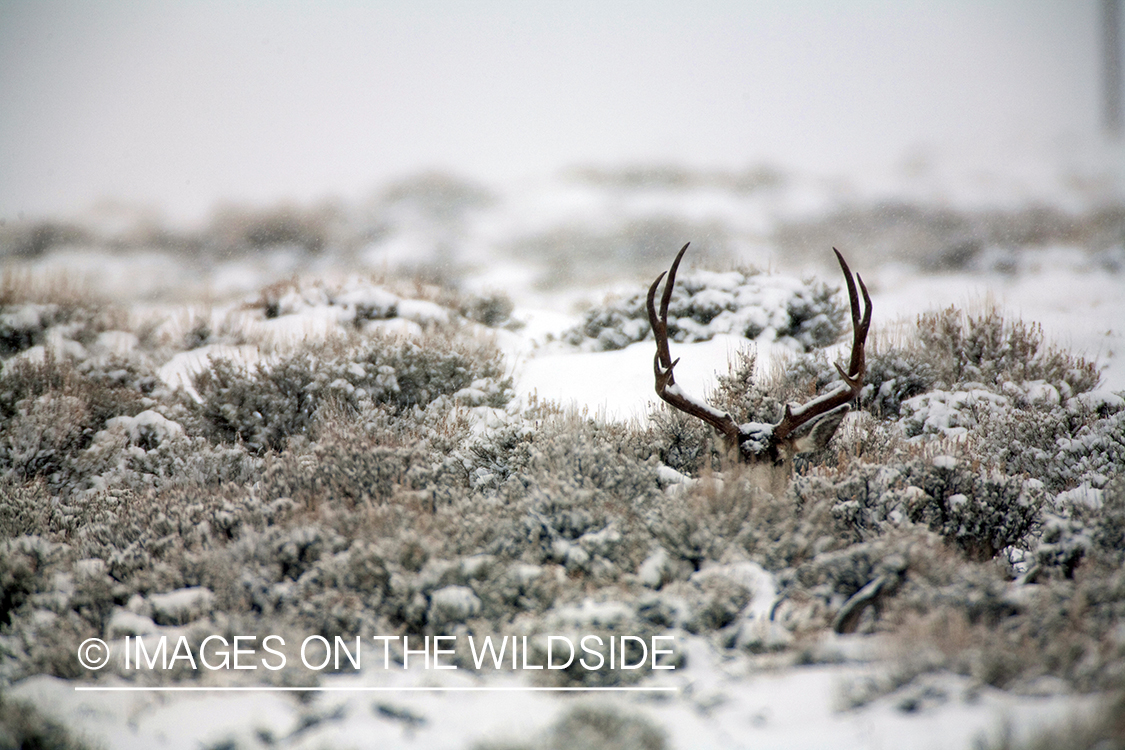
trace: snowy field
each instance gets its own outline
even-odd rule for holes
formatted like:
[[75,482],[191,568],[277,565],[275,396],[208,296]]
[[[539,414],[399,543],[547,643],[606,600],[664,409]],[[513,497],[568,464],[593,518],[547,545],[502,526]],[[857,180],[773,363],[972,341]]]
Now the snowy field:
[[[801,174],[677,172],[666,168],[646,172],[579,170],[496,188],[437,173],[392,185],[367,203],[231,212],[204,228],[150,227],[124,209],[65,219],[37,246],[34,221],[3,227],[5,373],[47,362],[121,362],[120,383],[146,383],[143,404],[96,426],[92,447],[83,447],[75,486],[55,487],[47,473],[36,479],[55,505],[161,489],[174,476],[156,454],[181,440],[200,440],[191,406],[213,397],[199,376],[223,358],[240,367],[274,367],[291,353],[344,335],[409,342],[450,327],[452,339],[493,341],[502,355],[500,368],[449,395],[469,436],[447,448],[452,455],[507,431],[531,430],[523,415],[550,402],[595,422],[644,430],[658,403],[652,388],[652,338],[603,344],[615,335],[648,334],[645,321],[590,339],[576,333],[599,310],[610,310],[645,289],[683,242],[693,242],[683,276],[712,270],[712,292],[737,274],[764,320],[753,340],[736,331],[708,322],[699,342],[673,342],[677,382],[691,394],[711,394],[739,351],[753,351],[759,374],[770,374],[815,348],[829,360],[847,357],[848,327],[835,345],[806,346],[769,317],[816,283],[842,286],[830,249],[837,245],[870,288],[874,311],[870,351],[887,352],[905,343],[919,316],[952,306],[973,316],[997,308],[1008,321],[1041,324],[1046,345],[1095,362],[1101,382],[1082,398],[1111,410],[1125,390],[1125,238],[1122,208],[1072,180],[1022,173],[996,194],[974,178],[929,173],[844,184]],[[1049,673],[998,689],[977,675],[942,666],[896,681],[887,665],[903,661],[903,638],[869,622],[855,633],[811,632],[775,617],[788,583],[754,559],[716,558],[689,576],[642,549],[636,570],[617,578],[565,551],[533,565],[557,570],[561,600],[541,615],[567,632],[615,622],[613,589],[686,585],[709,569],[742,581],[748,596],[724,628],[702,630],[671,617],[666,627],[682,664],[615,687],[665,691],[558,694],[524,673],[377,669],[314,675],[318,692],[293,692],[308,675],[227,674],[153,679],[51,666],[26,640],[63,617],[56,605],[82,576],[120,563],[108,559],[42,563],[57,579],[4,610],[24,630],[0,629],[1,699],[26,703],[67,730],[74,746],[125,748],[518,748],[531,747],[742,748],[1006,748],[1095,715],[1106,694],[1098,679],[1078,687]],[[127,637],[239,632],[209,593],[192,598],[205,574],[167,573],[154,561],[135,594],[107,593],[99,633],[120,652]],[[438,609],[446,606],[448,633],[480,632],[481,593],[470,573],[459,585],[419,587],[430,618],[424,627],[398,623],[398,633],[442,633]],[[256,476],[312,444],[275,440],[265,425],[206,450],[260,449],[227,479],[259,490]],[[1052,486],[1049,504],[1074,491],[1100,502],[1121,465]],[[290,692],[78,692],[77,687],[146,687],[286,687]],[[497,497],[504,458],[490,453],[468,480],[480,497]],[[661,464],[661,491],[669,498],[697,491],[683,472]],[[16,422],[9,420],[4,492],[33,492],[16,483]],[[923,454],[956,452],[956,424],[949,421]],[[1069,394],[1039,380],[1016,384],[1031,401],[1047,388],[1062,405]],[[51,312],[72,294],[96,322]],[[581,555],[616,561],[593,537],[588,531]],[[327,388],[360,389],[343,364]],[[30,544],[13,536],[0,541],[10,559]],[[43,544],[71,544],[79,533],[75,528]],[[378,662],[382,647],[368,642],[363,657]],[[1012,581],[1006,597],[1034,596]],[[510,401],[499,402],[504,378],[511,378]],[[1029,560],[1033,542],[1014,543]],[[1118,620],[1115,649],[1125,649]],[[460,553],[447,566],[468,565]],[[270,629],[267,614],[254,633]]]

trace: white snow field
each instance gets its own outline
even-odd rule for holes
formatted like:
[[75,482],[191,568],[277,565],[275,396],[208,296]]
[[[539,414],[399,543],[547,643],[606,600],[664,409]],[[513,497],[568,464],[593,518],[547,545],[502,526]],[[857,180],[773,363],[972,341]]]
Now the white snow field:
[[669,747],[705,750],[791,749],[795,750],[892,748],[927,750],[969,748],[982,739],[998,742],[1007,726],[1016,740],[1025,740],[1093,711],[1093,698],[1072,696],[1015,696],[950,675],[934,675],[904,693],[889,696],[857,710],[841,707],[841,693],[849,681],[862,680],[871,669],[861,664],[801,667],[776,670],[757,668],[691,639],[679,645],[689,654],[689,668],[658,684],[675,688],[674,693],[592,694],[569,695],[536,691],[519,679],[435,678],[433,672],[417,675],[392,675],[381,679],[330,677],[321,682],[325,691],[296,700],[294,694],[270,692],[122,693],[75,692],[73,683],[46,677],[31,678],[12,689],[13,696],[29,699],[91,740],[119,749],[278,746],[296,748],[348,747],[409,748],[471,747],[474,743],[523,741],[548,727],[562,711],[577,704],[612,705],[627,715],[639,715],[665,730]]

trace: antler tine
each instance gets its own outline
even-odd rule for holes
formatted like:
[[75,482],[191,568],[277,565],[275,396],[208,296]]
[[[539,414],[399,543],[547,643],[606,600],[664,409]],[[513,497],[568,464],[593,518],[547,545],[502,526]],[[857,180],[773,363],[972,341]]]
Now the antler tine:
[[668,273],[668,279],[661,300],[661,306],[660,311],[662,320],[666,323],[667,317],[667,311],[671,298],[676,276],[680,262],[691,242],[684,245],[678,253],[672,264]]
[[[836,368],[847,387],[823,395],[794,409],[786,405],[783,418],[775,427],[774,434],[777,439],[783,439],[794,430],[810,420],[845,404],[857,397],[862,386],[865,372],[865,343],[871,321],[871,302],[867,288],[857,273],[855,279],[841,253],[833,248],[846,280],[853,328],[853,341],[848,373],[836,362]],[[860,295],[856,287],[857,280],[864,302],[864,309],[861,316],[859,302]]]
[[670,363],[670,356],[668,352],[666,333],[666,319],[658,318],[655,306],[655,293],[666,273],[662,271],[650,287],[647,297],[647,307],[650,323],[657,346],[657,362],[667,367]]
[[667,273],[667,281],[663,292],[658,317],[655,305],[655,293],[666,274],[662,272],[650,287],[647,298],[647,309],[657,346],[657,352],[654,364],[658,380],[665,379],[668,385],[674,384],[674,380],[671,372],[676,363],[671,360],[667,336],[667,316],[678,266],[690,243],[686,243],[681,249]]
[[836,366],[837,370],[848,385],[854,390],[858,390],[865,370],[865,343],[871,321],[871,302],[868,291],[860,275],[854,275],[863,294],[864,308],[862,319],[860,314],[859,299],[853,274],[839,250],[833,248],[846,280],[853,328],[853,341],[848,372],[844,372],[837,362]]

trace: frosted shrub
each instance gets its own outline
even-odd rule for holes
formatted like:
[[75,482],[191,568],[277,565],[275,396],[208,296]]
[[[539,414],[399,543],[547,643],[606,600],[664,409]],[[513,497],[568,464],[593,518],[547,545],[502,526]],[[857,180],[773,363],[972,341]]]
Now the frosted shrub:
[[887,201],[868,205],[844,207],[824,216],[783,220],[774,234],[774,240],[789,252],[805,252],[830,246],[862,248],[869,258],[883,258],[914,263],[927,270],[986,269],[1011,273],[1018,270],[1023,261],[1020,256],[1037,247],[1082,247],[1092,254],[1121,246],[1123,212],[1119,204],[1101,205],[1085,212],[1040,205],[1010,209],[961,210],[902,201]]
[[935,390],[909,399],[902,403],[900,423],[907,437],[917,437],[922,435],[961,438],[976,430],[985,420],[1010,408],[1010,401],[1004,396],[983,388],[975,388],[968,390],[947,391]]
[[18,414],[11,420],[3,439],[4,462],[21,478],[43,477],[57,486],[66,483],[67,479],[63,472],[68,468],[68,459],[79,452],[88,440],[88,435],[83,428],[89,419],[85,405],[78,397],[59,394],[47,394],[20,402]]
[[399,486],[410,486],[407,474],[413,462],[423,460],[426,454],[410,448],[395,448],[377,445],[360,437],[358,443],[352,444],[336,441],[324,441],[313,446],[310,451],[290,453],[268,463],[261,490],[269,497],[288,497],[310,508],[329,503],[336,507],[353,507],[363,503],[384,501],[392,497]]
[[[884,610],[898,593],[909,567],[911,539],[897,533],[886,537],[824,552],[800,564],[782,576],[786,596],[794,599],[805,598],[811,600],[811,605],[805,605],[826,625],[831,625],[836,632],[871,632],[886,625],[879,622]],[[861,592],[872,592],[870,598],[865,598]]]
[[706,468],[718,469],[721,464],[723,445],[712,430],[699,420],[680,411],[672,409],[660,404],[650,412],[649,422],[651,426],[653,451],[665,466],[686,474],[698,474]]
[[328,398],[359,408],[372,404],[385,404],[398,414],[415,406],[423,407],[441,396],[452,396],[472,390],[471,399],[490,406],[503,406],[510,397],[510,384],[504,379],[499,351],[485,347],[473,348],[437,336],[428,338],[423,345],[411,340],[377,337],[334,351],[331,345],[321,352],[299,352],[271,364],[260,364],[252,373],[222,359],[196,377],[195,386],[202,399],[198,412],[213,439],[231,442],[239,439],[254,451],[279,450],[290,436],[306,434],[319,407]]
[[0,539],[10,539],[23,536],[45,533],[47,527],[48,508],[52,500],[45,482],[41,480],[28,482],[16,476],[14,472],[0,473],[0,497],[4,497],[4,502],[0,502]]
[[496,199],[487,187],[458,175],[440,171],[423,171],[403,178],[389,185],[381,196],[381,202],[398,217],[415,219],[420,216],[443,222],[452,222],[475,210],[488,206]]
[[59,547],[33,535],[4,540],[0,545],[0,611],[0,623],[7,625],[11,623],[14,615],[36,592],[44,588],[49,577],[49,569],[60,553]]
[[542,258],[546,267],[536,281],[543,288],[600,284],[607,276],[636,273],[638,267],[654,269],[665,264],[668,249],[678,247],[689,237],[706,237],[711,252],[724,256],[731,248],[732,238],[726,226],[713,220],[693,221],[660,214],[625,218],[610,226],[596,227],[568,223],[553,227],[539,233],[517,238],[508,245],[508,252],[524,261],[530,258]]
[[319,253],[341,233],[342,216],[338,208],[330,204],[324,204],[318,207],[303,208],[287,205],[280,205],[268,208],[255,208],[232,206],[222,207],[215,215],[203,240],[204,245],[214,252],[223,254],[252,252],[277,246],[296,246],[308,253]]
[[102,631],[114,606],[114,586],[101,560],[76,560],[75,550],[66,545],[47,541],[36,535],[0,541],[0,617],[0,627],[7,637],[0,653],[0,678],[10,679],[27,674],[49,674],[66,678],[76,678],[83,670],[67,655],[73,653],[81,640]]
[[989,559],[1005,548],[1023,542],[1038,520],[1038,512],[1043,500],[1041,486],[997,474],[976,474],[935,466],[913,481],[919,480],[926,495],[907,508],[908,515],[916,522],[924,522],[933,530],[954,543],[973,559]]
[[972,442],[980,454],[1012,474],[1020,473],[1040,478],[1052,492],[1072,488],[1084,482],[1101,488],[1125,466],[1125,401],[1119,396],[1089,393],[1087,397],[1075,397],[1062,404],[1048,402],[1001,410],[982,421],[981,430]]
[[861,396],[861,404],[879,418],[896,417],[900,415],[903,402],[928,391],[932,388],[935,380],[935,368],[916,349],[910,348],[892,349],[868,354],[864,388]]
[[634,453],[624,441],[621,429],[570,416],[549,420],[533,445],[529,446],[521,461],[509,466],[510,475],[495,491],[509,510],[489,532],[492,537],[484,550],[537,563],[554,562],[591,575],[617,575],[610,572],[633,568],[641,560],[643,539],[634,533],[638,522],[634,509],[657,492],[656,466]]
[[872,487],[869,480],[856,487],[860,491],[835,507],[833,512],[864,537],[886,524],[898,525],[906,521],[922,524],[957,546],[971,559],[988,560],[1004,549],[1023,542],[1036,526],[1045,497],[1041,483],[1003,475],[997,472],[976,471],[949,456],[939,456],[931,462],[913,461],[892,474],[887,472],[875,479],[881,483]]
[[1093,505],[1080,501],[1059,501],[1055,510],[1045,514],[1042,531],[1033,548],[1029,568],[1024,576],[1025,580],[1032,581],[1048,576],[1060,576],[1067,579],[1073,578],[1080,567],[1092,560],[1093,564],[1116,568],[1125,563],[1125,480],[1118,476],[1103,492],[1097,493],[1098,503]]
[[646,519],[653,536],[674,560],[688,563],[688,570],[699,570],[707,560],[721,559],[725,550],[737,543],[740,531],[750,522],[755,503],[768,503],[763,493],[741,483],[736,487],[722,486],[705,481],[701,485],[689,488],[685,491],[670,488],[646,509]]
[[0,377],[0,470],[10,471],[23,480],[43,478],[54,491],[69,492],[83,485],[79,456],[90,445],[94,435],[111,418],[136,414],[142,409],[141,395],[131,389],[90,382],[71,366],[48,357],[42,364],[24,362],[6,366]]
[[[81,359],[87,355],[87,349],[96,344],[98,335],[122,317],[119,311],[103,304],[96,305],[72,290],[62,290],[58,293],[37,293],[32,289],[24,290],[0,287],[0,360],[19,354],[39,359],[47,352],[62,358]],[[5,296],[12,300],[6,303]]]
[[[726,375],[719,375],[715,395],[715,403],[742,421],[772,421],[781,417],[784,399],[797,396],[796,390],[807,385],[807,379],[799,377],[781,378],[782,382],[762,382],[756,375],[756,356],[751,350],[741,350],[731,359]],[[816,361],[811,357],[797,357],[798,362]],[[801,386],[794,386],[798,381]]]
[[472,443],[469,447],[471,455],[471,470],[470,481],[478,488],[498,487],[520,469],[529,465],[532,459],[534,433],[526,423],[513,423],[505,426]]
[[1092,544],[1088,527],[1078,519],[1052,514],[1046,514],[1043,523],[1042,532],[1035,547],[1033,559],[1033,566],[1025,577],[1026,580],[1034,580],[1044,573],[1056,572],[1065,578],[1073,578],[1076,569],[1090,551]]
[[470,297],[463,300],[460,306],[460,312],[466,319],[474,321],[490,327],[500,327],[511,322],[511,315],[514,309],[512,301],[505,295],[495,293],[481,297]]
[[242,441],[252,450],[260,452],[270,449],[279,449],[287,437],[305,432],[315,410],[315,402],[306,390],[314,379],[306,356],[290,359],[270,369],[261,368],[255,378],[228,360],[219,360],[196,377],[194,385],[203,399],[199,411],[213,439],[229,442]]
[[58,305],[28,303],[20,305],[5,305],[0,308],[0,357],[7,357],[26,350],[37,344],[44,343],[46,330],[57,322],[61,322],[63,318]]
[[[352,277],[339,284],[329,284],[319,280],[303,283],[296,279],[270,285],[261,290],[257,299],[246,301],[243,309],[258,309],[263,320],[270,321],[291,316],[289,322],[316,325],[328,322],[342,332],[348,329],[374,332],[396,331],[419,335],[437,330],[463,334],[466,320],[490,327],[519,327],[511,318],[513,304],[507,296],[497,293],[478,296],[443,284],[423,282],[419,277],[411,281]],[[238,316],[229,316],[224,322],[224,338],[236,343],[241,339]],[[287,326],[259,322],[250,328],[270,342],[272,333],[284,333]],[[201,319],[198,324],[206,333],[195,345],[202,345],[212,336],[210,319]]]
[[934,367],[937,380],[948,387],[960,383],[977,382],[997,386],[1007,381],[1021,382],[1041,380],[1057,389],[1065,398],[1089,391],[1097,385],[1099,377],[1095,363],[1046,346],[1041,326],[1017,320],[1009,322],[994,308],[978,316],[966,315],[956,308],[950,307],[940,312],[923,314],[918,321],[919,340]]
[[973,631],[977,647],[959,654],[963,670],[974,675],[983,682],[1000,687],[1011,687],[1029,683],[1044,675],[1058,676],[1084,691],[1117,689],[1125,672],[1125,650],[1121,646],[1118,630],[1125,613],[1125,577],[1120,569],[1096,565],[1091,567],[1073,580],[1052,580],[1028,590],[1026,603],[1002,595],[994,601],[1004,607],[987,620],[982,617],[977,621],[990,626]]
[[629,190],[648,190],[657,189],[673,191],[684,191],[701,188],[720,188],[736,193],[745,193],[776,188],[784,184],[788,178],[775,168],[763,165],[751,166],[735,171],[689,167],[671,163],[659,163],[651,165],[635,164],[617,167],[590,166],[567,169],[567,180],[595,186]]
[[1092,553],[1109,567],[1118,567],[1125,563],[1125,478],[1119,474],[1104,492],[1102,508],[1094,509],[1088,513],[1096,520],[1095,530],[1092,536]]
[[[448,455],[446,441],[455,443],[465,428],[458,425],[448,406],[436,403],[422,413],[412,412],[394,418],[395,428],[365,423],[362,415],[344,414],[330,410],[310,435],[316,440],[292,443],[282,454],[267,457],[259,488],[260,496],[271,499],[285,498],[305,507],[343,512],[359,507],[376,507],[387,513],[400,505],[386,503],[409,495],[411,507],[416,505],[432,512],[440,505],[447,505],[468,486],[466,467],[454,456]],[[451,434],[443,435],[430,430],[430,419],[440,419]]]
[[933,436],[964,439],[978,459],[1009,474],[1025,474],[1044,481],[1048,489],[1056,491],[1073,487],[1084,481],[1100,487],[1117,472],[1125,459],[1125,403],[1120,396],[1105,394],[1083,394],[1060,403],[1059,394],[1051,388],[1046,391],[1051,397],[1028,401],[1025,391],[1038,389],[1042,381],[1022,384],[1006,383],[1003,394],[983,388],[953,391],[934,390],[903,402],[899,422],[906,436],[915,438]]
[[169,391],[156,374],[150,357],[143,352],[120,355],[112,353],[93,356],[75,364],[75,369],[86,381],[106,388],[123,390],[155,398],[166,398]]
[[[820,282],[795,280],[747,271],[720,273],[699,271],[685,274],[679,279],[669,306],[668,330],[670,339],[679,342],[706,341],[718,334],[730,334],[755,339],[787,341],[800,350],[808,350],[832,344],[843,330],[844,309],[835,299],[836,289]],[[619,349],[651,337],[646,308],[646,289],[608,307],[590,310],[582,324],[562,334],[562,341],[585,350],[602,351]]]

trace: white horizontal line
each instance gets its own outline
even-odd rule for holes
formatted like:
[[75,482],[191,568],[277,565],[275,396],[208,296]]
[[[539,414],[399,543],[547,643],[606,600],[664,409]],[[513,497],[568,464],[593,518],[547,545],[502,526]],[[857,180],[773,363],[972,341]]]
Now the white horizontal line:
[[301,692],[679,692],[677,687],[361,687],[326,687],[262,686],[258,687],[242,686],[215,687],[201,686],[157,686],[153,687],[131,686],[75,686],[74,691],[91,692]]

